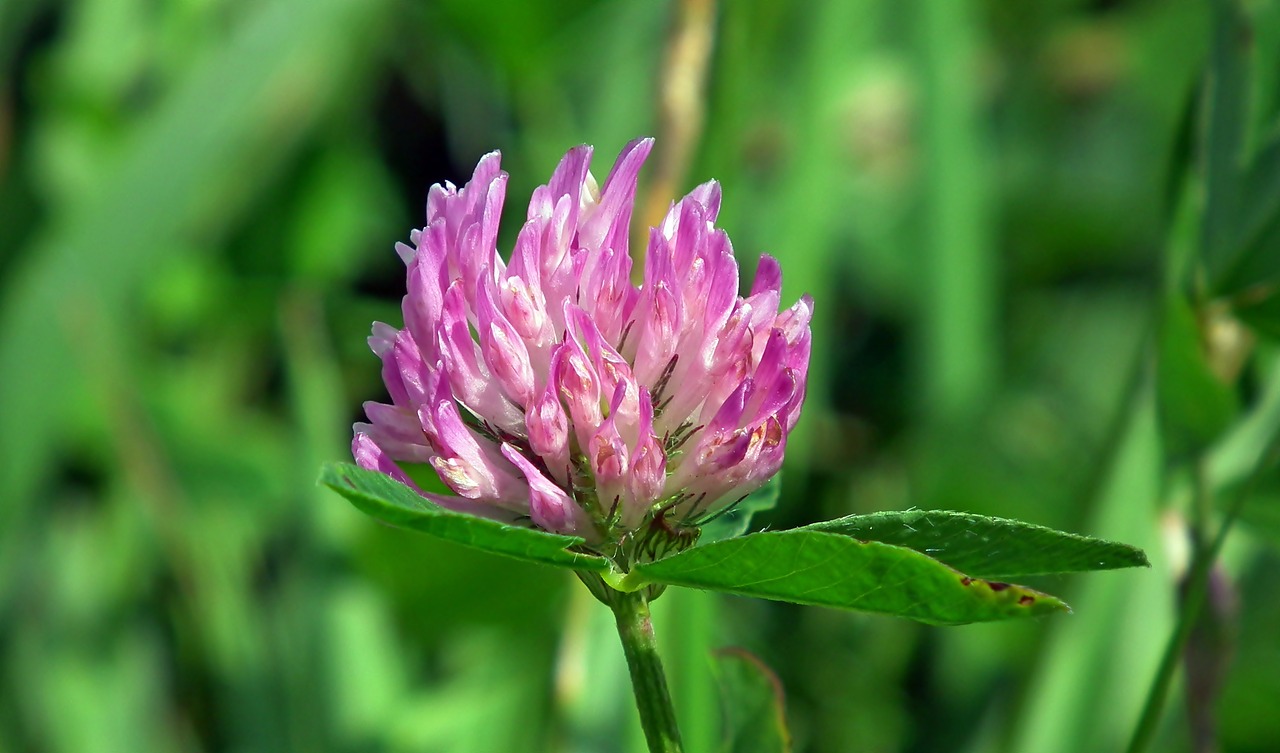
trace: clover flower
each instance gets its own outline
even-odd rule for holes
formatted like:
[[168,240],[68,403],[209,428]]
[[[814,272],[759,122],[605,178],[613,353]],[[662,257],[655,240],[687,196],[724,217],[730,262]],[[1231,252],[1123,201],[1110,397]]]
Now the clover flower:
[[[654,142],[645,138],[627,144],[601,188],[589,172],[592,147],[576,146],[565,155],[548,183],[535,189],[508,263],[497,254],[497,237],[507,181],[497,151],[483,156],[466,186],[434,185],[429,192],[426,226],[395,247],[407,267],[407,294],[403,300],[404,329],[375,322],[369,344],[379,357],[391,404],[365,403],[368,423],[354,424],[353,452],[359,465],[390,475],[444,508],[582,537],[592,544],[616,541],[647,526],[688,533],[762,485],[778,471],[803,402],[811,341],[809,296],[780,312],[781,269],[775,259],[762,255],[750,294],[740,298],[738,268],[728,236],[713,225],[722,201],[719,183],[708,181],[674,204],[659,227],[650,230],[642,286],[633,286],[628,242],[638,173]],[[398,464],[429,464],[456,496],[430,494],[414,484]]]

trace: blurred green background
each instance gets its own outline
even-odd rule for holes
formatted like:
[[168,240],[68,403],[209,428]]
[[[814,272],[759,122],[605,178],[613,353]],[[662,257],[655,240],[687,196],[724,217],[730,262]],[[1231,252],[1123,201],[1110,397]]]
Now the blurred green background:
[[[599,178],[627,139],[665,132],[656,114],[663,56],[677,3],[646,0],[438,0],[3,0],[0,12],[0,751],[640,751],[637,724],[611,619],[567,573],[502,560],[377,525],[313,483],[321,462],[344,458],[361,401],[384,398],[377,361],[364,344],[371,320],[398,323],[404,271],[391,246],[421,224],[429,184],[465,180],[480,154],[498,147],[511,174],[503,248],[508,248],[528,196],[572,144],[595,143]],[[986,2],[954,0],[738,0],[720,4],[705,94],[706,123],[679,188],[717,177],[726,190],[722,219],[749,274],[762,251],[782,260],[787,303],[807,290],[818,302],[808,408],[789,453],[781,506],[758,522],[780,528],[852,512],[936,506],[1018,518],[1146,546],[1154,568],[1042,581],[1074,604],[1076,614],[1039,622],[949,628],[672,590],[655,605],[689,751],[713,751],[721,712],[708,652],[732,644],[757,653],[783,679],[796,751],[1109,751],[1124,747],[1173,624],[1178,573],[1185,568],[1185,484],[1159,416],[1151,366],[1171,257],[1195,235],[1197,98],[1210,48],[1210,6],[1197,0]],[[1216,708],[1221,751],[1280,751],[1279,495],[1264,482],[1228,545],[1214,598],[1223,628],[1206,651],[1232,663],[1198,708]],[[1276,347],[1260,338],[1231,389],[1246,408],[1212,445],[1213,484],[1230,484],[1280,421]],[[1253,0],[1256,123],[1276,122],[1280,2]],[[1155,749],[1194,749],[1179,685]]]

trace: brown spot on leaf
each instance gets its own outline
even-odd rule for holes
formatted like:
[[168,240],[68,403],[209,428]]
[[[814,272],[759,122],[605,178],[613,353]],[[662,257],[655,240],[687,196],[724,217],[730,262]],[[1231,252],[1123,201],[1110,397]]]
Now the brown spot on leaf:
[[993,592],[999,592],[1004,590],[1010,587],[1010,584],[1006,583],[992,581],[987,583]]
[[966,587],[971,585],[973,581],[972,577],[962,576],[961,580],[961,584]]
[[1035,597],[1028,595],[1024,595],[1018,601],[1019,605],[1024,606],[1029,606],[1035,602]]

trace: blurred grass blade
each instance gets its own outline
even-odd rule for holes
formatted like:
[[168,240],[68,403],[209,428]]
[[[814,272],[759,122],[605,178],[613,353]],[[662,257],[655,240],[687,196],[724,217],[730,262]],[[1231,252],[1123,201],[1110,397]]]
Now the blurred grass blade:
[[603,571],[609,568],[609,562],[601,557],[569,551],[571,547],[584,543],[584,539],[509,525],[495,521],[450,511],[432,504],[409,488],[382,474],[348,464],[330,463],[323,468],[319,482],[344,496],[363,512],[382,522],[435,536],[478,549],[522,560],[583,570]]
[[803,530],[823,531],[914,549],[974,577],[1001,578],[1150,566],[1141,549],[1124,544],[1064,532],[1020,521],[949,511],[906,511],[856,515],[806,526]]
[[972,417],[996,382],[994,283],[998,276],[995,272],[991,192],[979,113],[980,96],[974,71],[979,63],[976,3],[966,0],[922,0],[915,9],[915,49],[922,87],[921,139],[928,172],[923,186],[924,278],[922,350],[926,416],[943,425]]
[[1242,418],[1222,440],[1214,446],[1208,455],[1209,476],[1216,495],[1225,499],[1225,492],[1232,486],[1243,482],[1263,456],[1265,449],[1280,430],[1280,354],[1272,354],[1259,360],[1252,410]]
[[[1242,267],[1251,268],[1261,266],[1257,262],[1270,262],[1271,272],[1280,274],[1280,261],[1272,248],[1262,249],[1259,244],[1266,230],[1280,220],[1280,134],[1273,134],[1271,139],[1263,146],[1255,157],[1244,180],[1244,188],[1239,223],[1239,249],[1246,256],[1241,261]],[[1250,281],[1241,279],[1238,286],[1246,288]],[[1260,257],[1256,263],[1251,257]]]
[[[595,753],[602,750],[631,751],[647,751],[629,684],[628,668],[621,650],[614,618],[586,589],[574,588],[569,595],[558,653],[555,663],[554,700],[557,723],[565,742],[558,750],[564,753]],[[655,608],[655,632],[660,640],[669,634],[658,621]],[[660,647],[663,658],[670,659],[670,652]],[[664,605],[671,593],[654,605]],[[700,640],[699,636],[690,636],[692,641]]]
[[716,653],[714,666],[720,683],[725,724],[725,753],[790,753],[791,741],[785,718],[785,702],[782,686],[776,675],[755,656],[741,649],[728,649]]
[[1158,406],[1167,455],[1172,458],[1186,458],[1207,448],[1226,430],[1238,413],[1237,395],[1210,367],[1195,314],[1179,293],[1168,297],[1160,327],[1158,362]]
[[1212,0],[1212,43],[1205,85],[1204,131],[1201,152],[1204,163],[1205,205],[1202,238],[1204,259],[1212,285],[1216,288],[1230,276],[1237,262],[1236,225],[1240,207],[1243,150],[1248,110],[1248,29],[1243,12],[1236,0]]
[[[199,64],[139,121],[104,180],[57,211],[54,224],[44,230],[5,276],[0,304],[0,416],[24,430],[0,432],[0,450],[8,498],[26,502],[53,458],[55,438],[72,403],[67,397],[75,389],[77,343],[96,337],[97,322],[86,320],[79,299],[92,296],[109,308],[125,301],[169,253],[191,246],[181,241],[183,232],[209,236],[234,226],[232,220],[268,186],[272,174],[299,146],[299,138],[363,67],[354,64],[369,57],[371,20],[385,7],[381,3],[350,0],[277,0],[246,7],[243,19],[224,45]],[[21,512],[23,504],[0,505],[0,530],[8,530],[7,519]]]
[[1237,302],[1232,312],[1243,322],[1254,329],[1256,333],[1272,340],[1280,341],[1280,279],[1260,292],[1259,296],[1251,296],[1248,300]]
[[715,649],[721,642],[724,624],[720,598],[716,593],[685,589],[667,589],[660,598],[651,603],[652,619],[686,751],[714,750],[722,738],[719,720],[719,695],[712,659]]
[[[1077,753],[1081,751],[1122,750],[1161,652],[1159,637],[1167,634],[1172,621],[1172,590],[1166,577],[1079,579],[1071,598],[1077,609],[1075,619],[1056,623],[1037,655],[1036,666],[1009,750],[1042,753]],[[1152,555],[1155,572],[1167,572],[1157,526],[1153,525],[1161,493],[1161,455],[1152,390],[1142,390],[1131,402],[1127,418],[1121,426],[1118,448],[1096,502],[1097,511],[1090,529],[1143,544]]]
[[969,577],[915,550],[874,542],[863,542],[836,534],[803,529],[753,534],[693,548],[664,559],[637,566],[630,576],[644,581],[691,587],[802,604],[833,607],[904,617],[932,624],[962,624],[1039,615],[1069,610],[1059,599],[1024,587]]

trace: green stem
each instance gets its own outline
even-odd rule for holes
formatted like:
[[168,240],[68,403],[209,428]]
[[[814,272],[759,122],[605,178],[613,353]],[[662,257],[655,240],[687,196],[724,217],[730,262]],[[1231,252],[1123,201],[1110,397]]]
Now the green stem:
[[1218,539],[1212,544],[1200,540],[1196,541],[1187,585],[1175,629],[1166,646],[1154,680],[1146,698],[1140,720],[1127,749],[1127,753],[1140,753],[1150,747],[1168,695],[1168,691],[1192,630],[1199,616],[1212,567],[1222,540],[1230,524],[1225,521],[1220,530]]
[[[1187,584],[1175,629],[1166,646],[1155,678],[1146,698],[1140,720],[1125,753],[1140,753],[1148,749],[1154,738],[1172,680],[1204,601],[1213,565],[1221,551],[1226,538],[1248,499],[1261,472],[1269,465],[1280,437],[1276,437],[1260,456],[1249,477],[1237,493],[1218,528],[1216,535],[1209,541],[1207,520],[1198,527]],[[1208,492],[1202,466],[1197,472],[1197,484],[1205,484],[1197,490],[1197,498]],[[1194,504],[1207,508],[1211,506],[1208,500],[1198,498]]]
[[610,595],[610,605],[614,612],[620,637],[629,669],[642,727],[651,753],[680,753],[683,749],[674,711],[657,647],[647,600],[644,590],[629,593],[615,592]]

